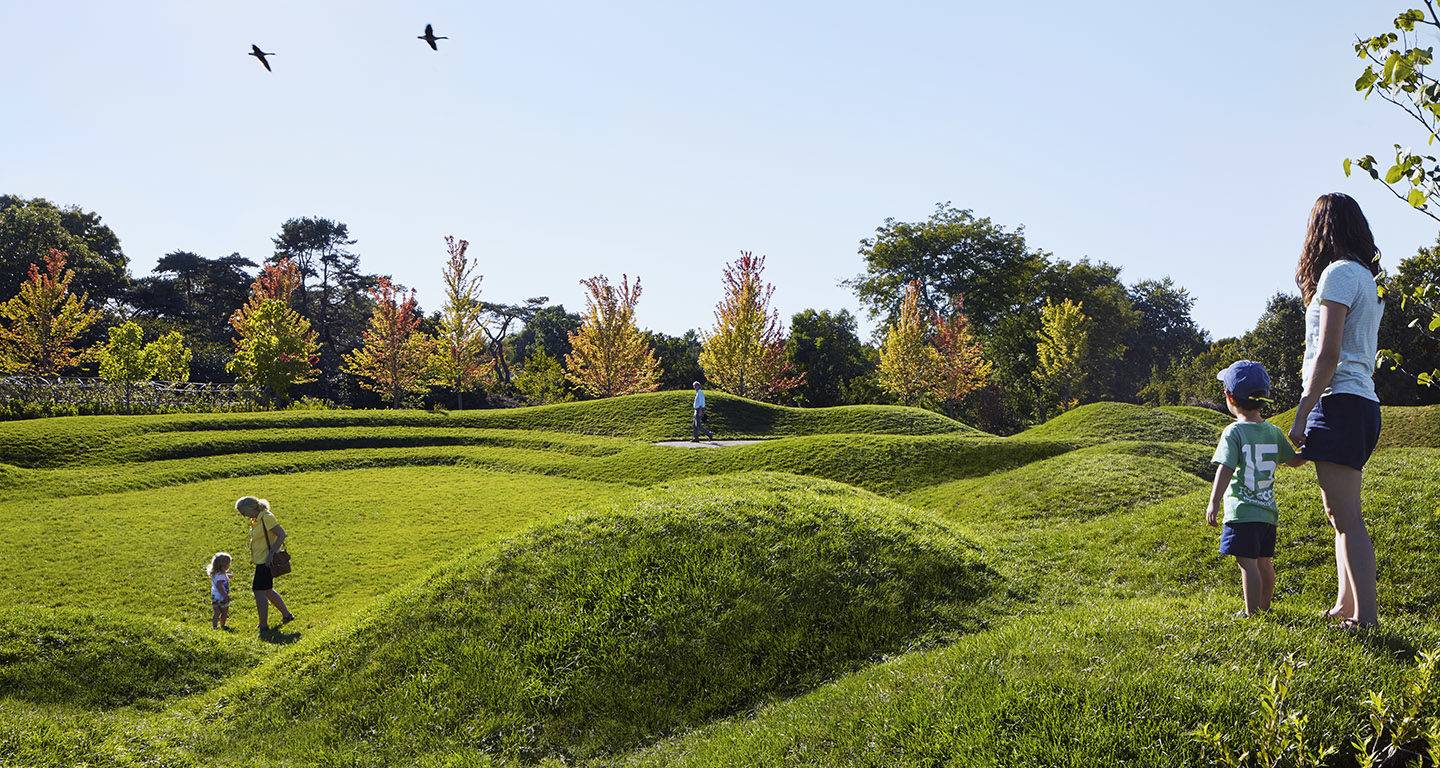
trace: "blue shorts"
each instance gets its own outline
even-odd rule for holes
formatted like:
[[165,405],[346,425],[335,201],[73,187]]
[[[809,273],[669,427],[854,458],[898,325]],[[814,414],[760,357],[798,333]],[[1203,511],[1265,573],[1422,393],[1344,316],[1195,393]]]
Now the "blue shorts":
[[1308,416],[1305,431],[1305,442],[1299,455],[1306,460],[1331,462],[1362,470],[1377,443],[1381,425],[1380,408],[1378,402],[1353,394],[1332,394],[1323,397]]
[[1277,525],[1263,522],[1230,522],[1224,524],[1219,549],[1220,554],[1249,558],[1273,558],[1276,545]]

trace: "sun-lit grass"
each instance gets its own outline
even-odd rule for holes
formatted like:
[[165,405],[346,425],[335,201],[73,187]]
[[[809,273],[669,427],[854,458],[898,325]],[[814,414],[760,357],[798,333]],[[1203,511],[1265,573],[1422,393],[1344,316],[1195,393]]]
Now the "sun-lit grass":
[[[1254,712],[1260,687],[1288,653],[1301,660],[1291,701],[1309,716],[1308,742],[1345,745],[1362,720],[1365,691],[1394,692],[1419,651],[1440,645],[1440,439],[1440,409],[1384,409],[1386,428],[1362,489],[1368,526],[1380,553],[1381,631],[1364,638],[1328,629],[1313,615],[1334,597],[1333,540],[1311,467],[1280,470],[1276,614],[1254,622],[1228,619],[1241,602],[1234,561],[1216,553],[1218,531],[1203,524],[1214,442],[1229,418],[1204,409],[1091,404],[1013,438],[995,438],[915,408],[781,409],[712,393],[713,426],[722,437],[767,436],[761,444],[721,449],[656,448],[650,440],[688,436],[688,393],[668,393],[500,412],[347,412],[53,419],[0,426],[0,512],[8,542],[0,551],[0,765],[774,765],[1183,765],[1201,760],[1189,730],[1207,722],[1237,729]],[[253,620],[237,495],[268,496],[292,538],[297,570],[278,584],[301,620],[272,635],[211,633],[203,563],[216,548],[240,554],[234,627]],[[1270,420],[1285,429],[1294,412]]]

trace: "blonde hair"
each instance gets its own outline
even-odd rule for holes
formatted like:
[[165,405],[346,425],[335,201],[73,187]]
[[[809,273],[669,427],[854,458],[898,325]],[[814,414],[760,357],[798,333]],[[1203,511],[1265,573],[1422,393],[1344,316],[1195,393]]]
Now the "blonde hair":
[[[218,552],[213,555],[207,568],[207,575],[212,577],[218,573],[224,573],[228,566],[232,561],[231,556],[225,552]],[[216,567],[223,560],[226,567]]]
[[266,511],[270,510],[268,500],[258,498],[253,496],[246,496],[239,499],[235,502],[235,509],[240,513],[252,519],[257,518]]

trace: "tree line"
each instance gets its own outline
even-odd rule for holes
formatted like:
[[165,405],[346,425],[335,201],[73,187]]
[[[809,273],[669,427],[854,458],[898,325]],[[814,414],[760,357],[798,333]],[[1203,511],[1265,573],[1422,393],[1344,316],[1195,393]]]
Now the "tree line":
[[[923,222],[885,221],[859,247],[866,271],[845,281],[880,329],[875,338],[862,341],[849,311],[806,309],[783,322],[772,302],[776,287],[763,279],[765,257],[744,251],[721,272],[712,326],[675,337],[643,329],[637,319],[641,279],[584,277],[585,308],[576,314],[540,295],[511,303],[489,300],[466,241],[448,236],[441,309],[426,315],[414,292],[385,275],[367,274],[345,224],[322,218],[291,218],[272,239],[274,251],[258,263],[235,253],[214,259],[179,250],[160,257],[151,275],[133,278],[118,237],[93,213],[39,199],[0,198],[0,288],[13,296],[0,307],[0,367],[9,372],[97,375],[124,385],[148,378],[250,383],[278,406],[302,397],[348,407],[474,407],[547,402],[689,387],[693,380],[749,398],[805,407],[889,402],[932,408],[996,433],[1010,433],[1081,403],[1106,400],[1160,404],[1213,404],[1220,398],[1213,372],[1241,356],[1259,360],[1271,371],[1281,409],[1298,399],[1304,316],[1298,297],[1283,290],[1270,299],[1254,329],[1238,338],[1212,340],[1192,319],[1193,297],[1168,278],[1124,284],[1118,267],[1086,258],[1071,262],[1027,245],[1022,226],[1011,229],[944,202]],[[1428,370],[1440,363],[1434,343],[1406,329],[1423,309],[1399,299],[1437,278],[1439,243],[1401,262],[1385,280],[1392,287],[1380,344],[1410,367]],[[1389,404],[1435,403],[1435,392],[1399,372],[1380,372],[1376,383]]]

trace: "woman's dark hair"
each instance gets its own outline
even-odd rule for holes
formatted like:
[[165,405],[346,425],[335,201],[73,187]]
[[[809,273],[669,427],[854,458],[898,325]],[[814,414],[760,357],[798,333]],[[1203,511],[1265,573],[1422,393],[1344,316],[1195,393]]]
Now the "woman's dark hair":
[[1330,193],[1320,197],[1312,208],[1302,251],[1295,274],[1296,283],[1301,292],[1302,303],[1308,305],[1313,297],[1321,274],[1327,266],[1340,259],[1354,260],[1378,276],[1380,255],[1367,221],[1356,201],[1342,193]]

